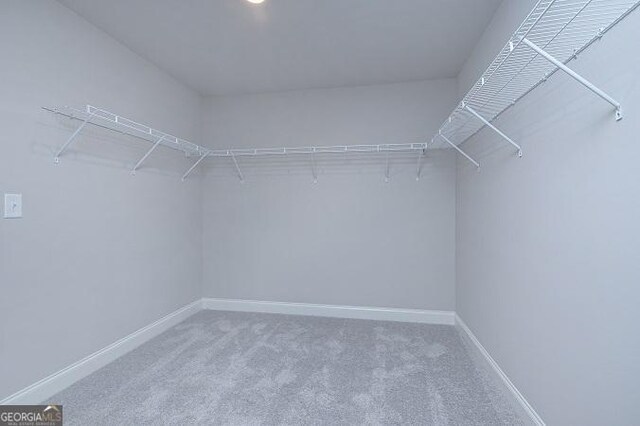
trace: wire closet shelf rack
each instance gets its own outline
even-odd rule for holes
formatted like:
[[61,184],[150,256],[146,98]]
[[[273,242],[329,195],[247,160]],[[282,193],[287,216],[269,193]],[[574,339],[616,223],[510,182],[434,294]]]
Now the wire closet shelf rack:
[[226,157],[231,159],[241,181],[245,179],[236,157],[284,156],[289,155],[306,155],[311,157],[314,182],[317,182],[317,167],[315,158],[316,154],[373,153],[379,153],[386,154],[386,165],[385,180],[389,181],[389,155],[395,153],[415,153],[417,161],[416,180],[420,179],[421,161],[427,148],[427,143],[406,143],[394,144],[314,146],[256,148],[211,149],[177,137],[142,124],[103,109],[88,105],[83,110],[67,106],[61,107],[43,107],[44,110],[73,119],[79,120],[81,124],[69,137],[65,143],[56,151],[54,158],[56,164],[60,162],[60,157],[69,147],[87,124],[104,128],[134,137],[152,143],[151,147],[146,152],[131,169],[132,175],[137,171],[159,145],[175,150],[183,152],[186,157],[196,157],[195,163],[181,176],[184,181],[207,157]]
[[622,109],[619,102],[585,78],[569,68],[567,64],[640,5],[640,0],[540,0],[493,61],[452,112],[428,143],[320,146],[261,148],[210,149],[152,128],[103,109],[88,105],[83,110],[70,107],[42,107],[48,111],[81,121],[79,126],[56,152],[54,158],[56,163],[88,123],[142,139],[153,144],[130,170],[134,174],[159,145],[176,150],[196,159],[182,177],[183,181],[208,157],[227,157],[231,159],[240,180],[245,180],[236,157],[246,156],[257,157],[263,156],[304,155],[310,156],[314,181],[318,178],[315,154],[384,153],[386,158],[385,180],[389,182],[389,156],[393,153],[415,153],[417,161],[416,180],[420,178],[421,162],[428,147],[436,145],[437,140],[445,147],[454,149],[479,168],[480,164],[458,146],[486,126],[514,147],[519,157],[523,155],[521,147],[492,123],[495,119],[560,69],[613,106],[616,120],[622,119]]
[[495,119],[560,69],[613,106],[616,121],[622,119],[622,110],[619,102],[585,78],[569,68],[567,64],[640,5],[639,0],[540,0],[489,66],[448,117],[431,140],[432,144],[438,141],[455,149],[478,168],[480,164],[458,147],[485,126],[493,130],[516,150],[518,156],[522,156],[522,148],[508,136],[492,124]]

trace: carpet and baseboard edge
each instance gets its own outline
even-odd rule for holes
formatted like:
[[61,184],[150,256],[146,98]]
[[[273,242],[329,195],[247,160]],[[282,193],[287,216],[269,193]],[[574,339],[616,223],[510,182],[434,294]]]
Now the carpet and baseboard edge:
[[265,301],[231,299],[203,298],[203,309],[230,311],[252,312],[315,316],[341,318],[379,320],[436,324],[455,325],[455,313],[451,311],[408,309],[338,305],[331,305]]
[[459,316],[453,311],[426,310],[315,304],[208,298],[203,298],[187,305],[72,364],[1,400],[0,405],[35,404],[42,402],[79,380],[87,376],[184,320],[190,316],[202,310],[212,310],[271,313],[359,319],[410,322],[447,325],[455,325],[478,351],[497,376],[534,424],[544,426],[544,422]]
[[528,416],[532,423],[538,426],[545,426],[546,424],[531,405],[519,391],[507,375],[484,347],[466,324],[456,312],[455,317],[455,324],[463,336],[467,338],[479,353],[482,359],[484,359],[490,368],[489,371],[495,374],[498,380],[502,382],[509,393],[520,406],[523,412]]
[[60,370],[17,392],[1,400],[0,405],[39,404],[67,387],[134,349],[189,317],[202,310],[202,300],[199,299],[175,311],[113,343]]

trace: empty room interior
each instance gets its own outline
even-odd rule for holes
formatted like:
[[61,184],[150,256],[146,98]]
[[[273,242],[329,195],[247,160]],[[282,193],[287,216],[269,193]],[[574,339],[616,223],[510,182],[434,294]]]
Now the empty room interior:
[[640,0],[0,0],[0,425],[142,425],[151,424],[292,425],[640,425],[640,166]]

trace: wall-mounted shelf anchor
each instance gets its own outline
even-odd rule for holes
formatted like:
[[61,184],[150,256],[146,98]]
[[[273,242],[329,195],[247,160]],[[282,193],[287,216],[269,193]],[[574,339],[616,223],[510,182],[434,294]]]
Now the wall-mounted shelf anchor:
[[483,117],[476,111],[472,108],[463,102],[462,107],[472,114],[487,126],[493,130],[499,135],[512,145],[517,149],[517,153],[519,157],[522,157],[522,151],[521,147],[510,138]]
[[478,170],[480,168],[480,164],[462,150],[445,136],[443,135],[441,131],[438,132],[439,136],[446,142],[462,155],[468,160],[475,165]]
[[315,157],[316,148],[314,147],[311,154],[312,166],[313,182],[315,185],[318,181],[317,170],[316,158]]
[[605,92],[598,88],[585,78],[580,75],[567,66],[562,62],[557,59],[528,39],[523,37],[522,42],[548,61],[593,92],[612,105],[615,109],[615,117],[616,121],[622,120],[621,104],[614,99]]
[[387,151],[386,156],[386,163],[385,176],[384,181],[387,183],[389,183],[390,179],[390,166],[389,155],[389,151]]
[[54,159],[54,164],[59,164],[59,158],[62,154],[68,147],[83,129],[89,122],[93,118],[94,114],[89,114],[83,121],[80,125],[68,139],[65,143],[56,153]]
[[185,181],[186,179],[197,166],[210,154],[207,152],[202,154],[201,155],[197,161],[190,167],[182,177],[182,181]]
[[244,177],[242,173],[233,151],[230,150],[229,153],[232,159],[235,166],[236,170],[237,173],[241,183],[245,182],[244,181]]
[[159,145],[165,138],[165,134],[159,138],[145,154],[135,165],[132,169],[131,172],[132,175],[135,175],[136,171],[149,156]]
[[419,181],[421,176],[422,162],[423,158],[426,153],[426,147],[422,150],[420,150],[418,156],[417,160],[416,175],[416,181]]

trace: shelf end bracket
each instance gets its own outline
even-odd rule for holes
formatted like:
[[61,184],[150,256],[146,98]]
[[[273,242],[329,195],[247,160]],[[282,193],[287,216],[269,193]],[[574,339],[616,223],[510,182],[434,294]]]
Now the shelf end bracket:
[[469,106],[463,103],[463,108],[469,112],[481,121],[483,122],[483,124],[495,131],[499,135],[516,148],[519,157],[522,157],[522,151],[521,146],[516,143],[509,137],[483,117],[479,113]]
[[387,150],[386,155],[386,161],[385,176],[384,181],[387,183],[391,182],[390,181],[390,165],[389,150]]
[[443,135],[441,131],[438,132],[440,133],[438,133],[440,137],[468,160],[475,165],[478,169],[480,168],[480,164],[472,158],[466,153],[462,150],[445,136]]
[[526,38],[522,38],[522,42],[550,62],[597,95],[610,104],[615,108],[615,117],[616,121],[620,121],[622,118],[621,104],[606,93],[594,85],[589,81],[541,48]]
[[165,138],[165,135],[162,135],[154,144],[145,154],[136,164],[132,169],[131,173],[135,175],[136,171],[149,156]]
[[315,156],[316,150],[314,146],[311,154],[312,166],[313,182],[314,184],[318,182],[318,176],[316,160]]
[[73,141],[94,116],[95,114],[91,113],[83,121],[80,125],[68,139],[65,143],[56,153],[54,157],[54,163],[58,165],[60,155],[64,152]]
[[422,165],[422,161],[425,154],[426,153],[427,145],[425,144],[424,148],[420,149],[419,152],[417,159],[416,174],[416,181],[419,181],[421,176]]
[[229,153],[232,159],[237,172],[239,178],[241,182],[244,182],[244,177],[242,173],[233,151],[229,151]]
[[209,152],[206,152],[202,154],[201,155],[197,161],[192,165],[182,177],[182,181],[185,181],[186,179],[197,166],[209,155]]

